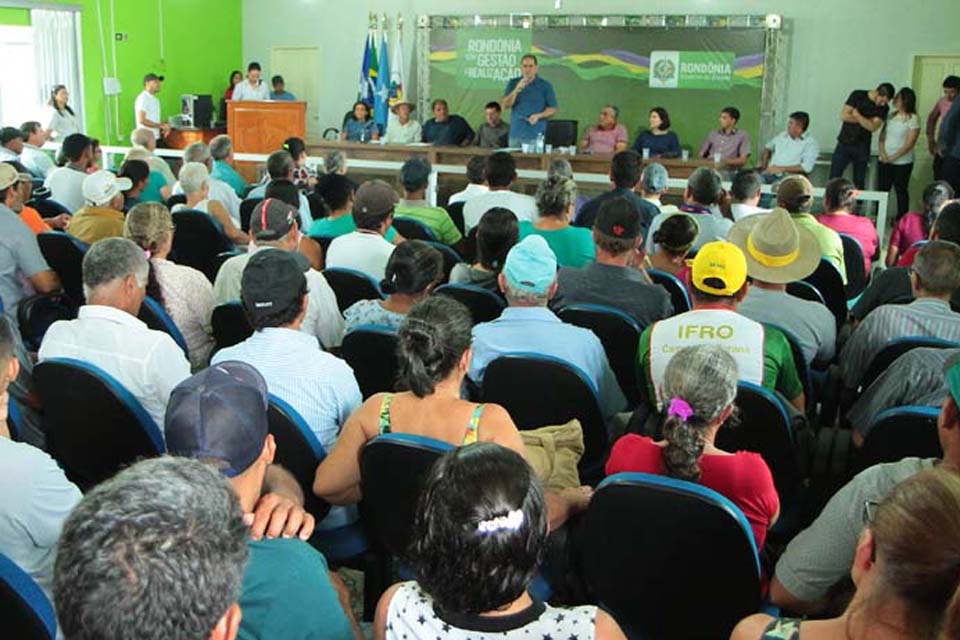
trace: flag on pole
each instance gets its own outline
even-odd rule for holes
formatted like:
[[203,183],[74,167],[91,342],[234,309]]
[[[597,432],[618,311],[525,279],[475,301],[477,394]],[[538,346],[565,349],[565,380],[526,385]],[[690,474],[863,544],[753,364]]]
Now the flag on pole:
[[372,34],[368,32],[365,44],[360,75],[358,89],[358,95],[357,100],[362,101],[368,104],[373,104],[373,97],[370,73],[371,67],[371,46]]
[[390,90],[390,82],[391,70],[389,62],[387,37],[385,30],[381,37],[380,55],[378,69],[383,71],[378,73],[375,98],[374,121],[382,131],[386,131],[388,116],[388,102]]
[[390,92],[388,103],[391,107],[400,102],[405,102],[403,65],[401,33],[402,35],[402,24],[398,15],[397,29],[393,54],[391,59],[390,76]]
[[373,31],[369,37],[370,43],[370,55],[367,80],[368,88],[368,98],[364,100],[371,108],[374,106],[378,79],[378,73],[379,65],[377,47],[377,32]]

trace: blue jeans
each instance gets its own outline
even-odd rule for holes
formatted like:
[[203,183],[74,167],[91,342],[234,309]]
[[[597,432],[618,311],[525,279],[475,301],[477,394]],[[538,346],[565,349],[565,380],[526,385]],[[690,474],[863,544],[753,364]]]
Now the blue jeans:
[[842,176],[848,164],[853,163],[853,182],[858,189],[865,189],[866,172],[870,154],[869,146],[847,144],[838,142],[832,155],[829,178],[831,179]]

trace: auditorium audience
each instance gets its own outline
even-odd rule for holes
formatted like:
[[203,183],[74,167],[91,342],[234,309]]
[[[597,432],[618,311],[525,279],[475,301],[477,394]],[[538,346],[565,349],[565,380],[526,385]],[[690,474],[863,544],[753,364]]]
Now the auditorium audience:
[[373,140],[379,140],[380,136],[380,131],[378,126],[372,119],[371,107],[367,103],[358,100],[353,106],[351,115],[344,124],[344,129],[340,135],[340,139],[344,141],[365,142]]
[[827,183],[824,193],[823,202],[824,213],[817,216],[817,221],[840,234],[845,234],[855,239],[859,244],[864,256],[864,273],[869,276],[872,266],[873,256],[878,255],[879,241],[876,228],[870,219],[853,212],[856,202],[857,192],[852,182],[845,178],[834,178]]
[[142,147],[132,147],[123,158],[123,162],[134,161],[142,161],[148,164],[148,179],[146,184],[142,189],[139,196],[140,201],[162,203],[166,202],[172,193],[172,188],[167,186],[164,176],[158,171],[149,167],[150,162],[152,155],[148,150]]
[[730,208],[733,219],[736,223],[748,216],[760,213],[768,213],[769,209],[758,206],[761,198],[762,179],[755,170],[740,170],[734,176],[731,182],[731,201]]
[[82,186],[85,205],[73,214],[67,232],[90,246],[102,238],[119,237],[123,235],[124,215],[123,211],[124,199],[124,191],[132,188],[132,182],[127,178],[119,177],[109,171],[100,171],[86,176]]
[[558,273],[558,287],[556,295],[550,302],[551,308],[559,309],[567,305],[584,304],[599,304],[623,311],[637,322],[640,327],[645,327],[656,321],[672,315],[673,311],[670,295],[660,286],[651,284],[639,266],[644,261],[640,220],[632,203],[625,198],[607,199],[600,208],[592,233],[592,238],[596,248],[596,260],[581,268],[563,267]]
[[[267,174],[266,181],[252,188],[247,195],[246,199],[263,199],[270,184],[275,181],[282,180],[293,182],[297,166],[292,154],[285,150],[280,150],[272,153],[268,156],[266,164]],[[299,212],[300,229],[310,229],[313,221],[310,205],[306,195],[299,191],[296,205]]]
[[334,150],[327,153],[324,157],[324,163],[323,165],[325,173],[330,174],[335,174],[346,175],[348,167],[347,166],[347,155],[342,151],[338,150]]
[[666,109],[658,106],[652,109],[649,114],[649,128],[641,132],[636,139],[632,147],[641,156],[646,148],[650,158],[678,158],[681,152],[679,139],[675,133],[670,131],[671,121]]
[[380,283],[380,289],[388,297],[382,300],[378,299],[359,300],[344,311],[345,331],[347,333],[362,325],[374,325],[398,328],[414,304],[429,295],[433,289],[443,278],[443,260],[439,251],[424,241],[408,240],[397,246],[387,262],[384,279]]
[[895,90],[892,84],[885,82],[878,85],[876,89],[852,91],[844,103],[841,115],[841,127],[831,160],[830,178],[841,177],[848,164],[853,164],[853,182],[859,190],[865,188],[866,169],[869,161],[872,133],[880,130],[887,118],[889,101],[894,97]]
[[790,174],[810,174],[813,170],[820,153],[819,144],[813,136],[807,132],[810,121],[809,115],[801,110],[789,114],[786,130],[780,133],[766,143],[760,163],[765,182],[773,183]]
[[651,473],[699,483],[724,495],[740,508],[750,524],[758,550],[762,550],[769,528],[778,520],[780,509],[779,499],[770,470],[759,453],[742,451],[734,453],[723,451],[714,444],[717,432],[735,413],[734,401],[737,395],[738,369],[735,359],[720,344],[701,344],[682,348],[671,357],[662,377],[663,400],[666,414],[663,424],[663,441],[656,441],[646,436],[628,434],[619,439],[613,447],[606,465],[607,475],[623,472]]
[[253,513],[264,492],[276,492],[296,514],[275,529],[276,536],[263,537],[253,534],[246,540],[249,557],[244,571],[239,603],[242,613],[239,638],[288,638],[305,640],[316,637],[354,638],[352,615],[344,605],[343,582],[328,570],[326,559],[306,542],[312,530],[313,520],[302,511],[303,497],[302,490],[291,475],[273,463],[277,445],[268,430],[268,382],[246,363],[225,361],[200,372],[177,386],[172,393],[164,427],[169,454],[196,459],[219,470],[237,496],[243,514]]
[[751,216],[737,223],[728,234],[728,240],[740,248],[747,260],[747,272],[751,286],[738,308],[739,313],[753,320],[785,331],[797,341],[808,364],[814,361],[829,363],[834,356],[836,345],[836,320],[828,308],[821,303],[802,299],[788,294],[786,288],[788,283],[804,279],[815,271],[820,261],[819,247],[815,238],[808,230],[797,226],[785,210],[778,208],[771,213],[759,216]]
[[487,365],[501,355],[518,351],[539,353],[565,362],[581,370],[595,387],[603,416],[608,419],[624,408],[626,402],[599,339],[589,330],[564,323],[546,306],[557,290],[557,260],[546,241],[540,235],[532,235],[523,239],[509,251],[503,270],[497,278],[509,305],[497,320],[476,325],[473,330],[473,349],[468,375],[475,384],[481,384]]
[[[309,230],[309,235],[314,238],[333,238],[353,232],[356,228],[352,211],[354,205],[356,186],[354,182],[340,174],[323,174],[318,178],[315,193],[323,199],[329,210],[328,216],[314,220]],[[385,238],[394,243],[398,242],[396,230],[391,226],[387,231]]]
[[[232,221],[236,227],[242,228],[239,210],[241,200],[231,186],[225,182],[211,175],[209,179],[209,199],[219,201],[228,212]],[[183,163],[197,162],[205,165],[209,173],[213,168],[213,162],[207,145],[202,142],[197,142],[189,145],[184,149],[183,158]],[[173,186],[172,195],[182,195],[183,191],[179,182]]]
[[422,135],[421,124],[410,116],[415,109],[415,103],[403,101],[391,105],[390,109],[392,116],[388,121],[385,139],[387,144],[405,144],[420,143]]
[[485,212],[476,228],[476,260],[473,264],[459,263],[453,267],[449,277],[449,283],[461,283],[479,286],[499,294],[498,277],[502,269],[508,252],[519,241],[519,228],[516,216],[508,209],[501,207],[493,207]]
[[95,243],[83,257],[83,284],[86,304],[80,308],[76,320],[58,320],[50,326],[43,339],[38,353],[40,362],[52,358],[75,358],[99,367],[114,378],[137,399],[158,426],[163,425],[164,413],[171,390],[190,374],[190,365],[181,349],[167,333],[150,329],[137,316],[146,293],[149,265],[142,249],[131,241],[123,238],[107,238]]
[[[103,154],[99,139],[95,138],[91,138],[91,153],[89,161],[86,168],[86,173],[93,173],[102,169],[103,168]],[[135,152],[135,149],[130,150]]]
[[91,139],[81,133],[74,133],[62,138],[60,153],[67,162],[50,172],[44,182],[44,186],[50,190],[51,198],[64,205],[69,211],[74,212],[78,210],[84,205],[85,199],[83,195],[82,186],[86,173],[86,169],[92,157]]
[[777,206],[786,209],[790,214],[797,226],[809,230],[816,238],[820,247],[821,256],[836,267],[845,285],[847,280],[842,242],[837,232],[819,222],[810,212],[814,201],[813,186],[805,176],[799,175],[793,175],[785,178],[778,183],[776,190]]
[[699,232],[699,226],[695,217],[681,212],[676,212],[665,216],[661,225],[653,234],[653,243],[656,249],[655,254],[645,253],[645,259],[647,266],[676,276],[689,288],[690,276],[690,266],[687,257]]
[[619,123],[620,108],[614,105],[609,104],[602,107],[599,114],[598,123],[588,128],[580,142],[580,148],[584,153],[599,154],[611,154],[626,150],[629,139],[626,127]]
[[947,182],[939,180],[927,185],[922,194],[923,212],[907,212],[900,215],[891,233],[885,263],[888,268],[897,265],[899,258],[919,242],[927,240],[930,236],[938,215],[943,206],[954,197],[954,191]]
[[127,214],[124,222],[123,235],[138,245],[147,255],[149,267],[147,294],[162,305],[184,337],[193,371],[199,370],[207,364],[214,345],[211,316],[216,303],[211,283],[202,272],[188,266],[176,264],[168,259],[172,246],[174,227],[171,215],[166,206],[156,203],[142,203],[132,208]]
[[702,158],[715,158],[719,153],[720,161],[719,165],[729,169],[735,169],[746,165],[751,154],[751,140],[748,132],[737,128],[740,117],[740,111],[735,107],[730,106],[722,109],[719,118],[720,129],[713,130],[709,133],[699,149],[698,156]]
[[909,183],[914,163],[914,148],[920,135],[920,121],[916,111],[916,94],[910,87],[902,87],[893,98],[892,102],[896,111],[886,118],[880,132],[878,148],[877,187],[878,191],[889,192],[892,185],[897,199],[897,219],[909,210]]
[[[694,252],[708,242],[724,239],[734,222],[724,218],[716,208],[725,194],[722,188],[722,178],[716,170],[700,166],[689,176],[684,194],[684,204],[679,207],[680,211],[692,215],[698,223],[699,232],[692,248]],[[655,253],[653,237],[659,227],[670,212],[662,211],[651,222],[646,248],[648,253]]]
[[426,158],[415,157],[405,161],[400,170],[400,180],[405,196],[400,199],[394,212],[395,218],[409,218],[421,223],[429,229],[437,241],[452,246],[459,245],[464,237],[455,225],[445,209],[430,205],[426,198],[432,166]]
[[0,130],[0,161],[4,162],[8,162],[12,161],[19,162],[24,146],[24,136],[20,129],[13,127],[2,127]]
[[123,210],[125,213],[141,202],[141,196],[149,181],[150,177],[150,168],[146,161],[140,160],[127,160],[122,165],[119,174],[119,178],[124,178],[130,181],[131,187],[123,192],[124,197]]
[[[586,203],[579,211],[574,222],[576,226],[592,229],[600,208],[607,201],[618,198],[624,198],[633,205],[639,217],[640,235],[646,237],[653,219],[660,211],[659,206],[637,193],[641,180],[643,166],[640,156],[633,150],[624,150],[615,154],[611,161],[609,175],[614,188],[597,196]],[[665,179],[661,189],[665,188]]]
[[474,139],[475,133],[466,121],[461,116],[449,113],[449,107],[447,101],[443,99],[435,99],[431,104],[431,109],[433,116],[422,125],[422,141],[436,145],[467,146],[471,144]]
[[489,189],[486,184],[486,178],[485,174],[487,157],[480,155],[471,157],[466,166],[466,172],[468,183],[464,189],[451,195],[448,200],[448,206],[461,202],[466,202],[476,195],[487,193]]
[[157,141],[151,129],[144,128],[138,128],[132,131],[130,137],[131,145],[144,148],[150,154],[147,161],[152,171],[156,171],[162,174],[166,185],[172,187],[176,179],[167,162],[162,158],[154,155],[157,143]]
[[362,272],[378,282],[384,278],[386,265],[395,247],[385,237],[392,225],[394,211],[399,199],[391,186],[382,180],[371,180],[363,183],[357,190],[352,213],[356,230],[337,237],[331,242],[326,255],[326,267],[346,268]]
[[[774,618],[766,614],[753,614],[739,623],[730,640],[753,640],[763,638],[800,638],[814,640],[837,638],[953,638],[960,635],[960,564],[955,560],[960,552],[960,480],[954,471],[941,468],[923,471],[897,485],[878,503],[870,499],[847,505],[845,511],[834,511],[843,521],[843,531],[833,526],[840,538],[826,539],[810,558],[819,565],[829,553],[832,560],[846,559],[845,567],[855,586],[855,592],[844,612],[837,618],[805,621],[800,618]],[[862,514],[859,521],[852,518],[855,511]],[[908,458],[902,462],[918,463],[917,458]],[[839,553],[827,552],[838,547],[844,550]]]
[[249,558],[248,531],[237,496],[215,470],[204,464],[180,458],[164,457],[137,463],[94,488],[80,502],[63,524],[56,563],[54,597],[60,632],[66,640],[135,637],[145,640],[165,640],[171,637],[232,640],[257,607],[240,610],[241,587]]
[[59,83],[52,88],[48,102],[48,107],[45,111],[45,116],[43,120],[46,124],[45,128],[49,131],[51,139],[62,142],[70,135],[80,133],[80,128],[75,113],[68,103],[69,94],[67,88]]
[[246,181],[234,168],[233,143],[229,136],[222,134],[213,138],[209,144],[209,153],[213,161],[213,167],[210,171],[211,176],[227,183],[234,191],[239,198],[244,198],[248,188]]
[[664,205],[661,201],[661,196],[668,191],[668,181],[669,177],[666,169],[662,164],[655,162],[649,162],[643,168],[640,183],[640,190],[644,200],[654,205],[657,209],[657,213],[661,212]]
[[246,245],[249,241],[249,236],[236,226],[224,206],[217,200],[210,200],[210,175],[205,165],[197,162],[184,163],[180,171],[179,178],[180,185],[186,197],[186,203],[175,205],[171,211],[175,212],[182,210],[199,211],[207,214],[221,225],[225,234],[228,239],[238,245]]
[[593,261],[596,255],[591,232],[584,228],[572,226],[571,222],[574,212],[577,191],[575,182],[570,178],[552,175],[538,185],[536,200],[540,216],[533,221],[521,220],[519,224],[519,231],[521,240],[529,235],[537,235],[543,237],[556,257],[558,264],[563,267],[582,267]]
[[960,342],[960,315],[950,309],[950,299],[960,287],[960,245],[935,239],[922,247],[909,271],[909,276],[915,300],[909,304],[886,304],[875,309],[857,326],[844,346],[840,359],[841,375],[848,390],[857,388],[874,357],[893,339],[905,336],[927,336]]
[[33,191],[33,176],[26,171],[22,164],[16,163],[8,163],[20,172],[17,186],[22,203],[22,207],[18,213],[21,220],[36,234],[55,229],[65,230],[72,216],[62,213],[52,217],[43,218],[38,211],[27,203],[31,202]]
[[647,396],[658,408],[666,403],[661,391],[666,368],[674,354],[684,347],[700,344],[720,344],[732,354],[737,363],[739,378],[778,392],[800,411],[804,411],[805,398],[789,343],[781,331],[772,327],[767,327],[738,313],[738,307],[749,291],[747,280],[747,262],[743,252],[734,244],[722,240],[705,244],[694,259],[691,274],[693,310],[658,322],[646,328],[640,338],[637,359],[638,371],[643,372],[647,387]]
[[[547,549],[547,512],[544,490],[530,466],[517,453],[486,442],[450,451],[434,465],[425,483],[413,525],[410,559],[415,580],[393,585],[381,597],[374,624],[374,637],[392,640],[469,636],[480,631],[479,637],[501,636],[505,637],[626,639],[611,615],[593,605],[559,609],[533,599],[528,591]],[[476,488],[465,492],[462,487]]]
[[51,132],[43,128],[39,122],[29,121],[22,124],[20,128],[24,141],[23,149],[20,155],[20,160],[33,176],[41,180],[45,179],[55,168],[55,164],[49,155],[40,148],[50,139]]
[[294,254],[294,258],[301,267],[308,286],[308,298],[306,316],[299,325],[302,332],[319,340],[327,348],[339,346],[342,340],[344,324],[337,307],[336,297],[322,273],[310,267],[306,257],[298,253],[299,232],[296,219],[296,209],[286,203],[270,198],[258,204],[252,212],[250,231],[254,245],[246,252],[227,259],[220,267],[213,288],[216,303],[221,304],[241,299],[243,274],[252,257],[263,251],[274,249]]
[[316,183],[316,174],[314,169],[307,164],[308,156],[306,144],[302,138],[293,136],[284,140],[281,146],[282,150],[290,154],[294,164],[292,180],[300,190],[308,193],[312,191]]
[[499,149],[508,146],[510,126],[502,120],[502,108],[499,102],[491,101],[484,106],[485,120],[477,129],[474,143],[481,148]]
[[539,214],[536,199],[530,196],[509,189],[517,179],[515,158],[508,152],[495,152],[487,156],[485,175],[489,191],[472,198],[465,203],[463,210],[466,232],[476,226],[485,212],[493,207],[503,207],[513,212],[520,221],[531,221],[536,219]]

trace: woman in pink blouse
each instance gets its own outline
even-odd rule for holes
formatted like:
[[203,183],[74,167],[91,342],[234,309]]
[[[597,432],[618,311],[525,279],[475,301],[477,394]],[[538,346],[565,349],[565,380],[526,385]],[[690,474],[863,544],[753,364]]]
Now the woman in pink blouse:
[[593,154],[612,154],[626,149],[628,142],[628,134],[626,128],[618,123],[619,107],[612,105],[605,105],[601,110],[598,124],[589,128],[580,144],[581,150]]
[[824,196],[824,213],[816,217],[819,222],[839,233],[853,237],[859,242],[864,256],[865,273],[869,275],[873,258],[877,253],[879,242],[877,231],[872,221],[868,218],[852,213],[851,209],[855,206],[856,196],[856,190],[854,184],[846,178],[835,178],[826,184]]
[[174,323],[183,335],[187,345],[191,367],[195,371],[207,366],[214,343],[211,321],[212,312],[216,304],[211,283],[200,271],[168,261],[167,257],[171,249],[174,227],[169,209],[159,203],[142,203],[136,205],[127,213],[124,225],[124,236],[143,248],[147,256],[150,266],[147,288],[147,294],[157,300],[171,317]]
[[898,258],[917,242],[928,239],[934,220],[945,203],[954,198],[954,192],[949,183],[941,180],[933,182],[926,187],[922,195],[923,203],[923,212],[907,212],[899,218],[890,238],[886,258],[886,266],[891,267],[897,264]]

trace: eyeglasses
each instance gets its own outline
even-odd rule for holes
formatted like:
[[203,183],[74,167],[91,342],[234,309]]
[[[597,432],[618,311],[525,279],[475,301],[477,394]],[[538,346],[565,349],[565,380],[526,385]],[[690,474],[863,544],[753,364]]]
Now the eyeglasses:
[[865,500],[862,516],[862,525],[865,527],[869,526],[873,521],[876,511],[876,510],[880,503],[872,500]]

